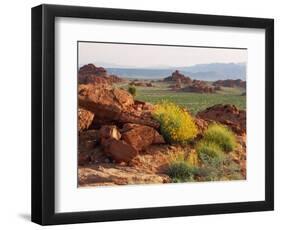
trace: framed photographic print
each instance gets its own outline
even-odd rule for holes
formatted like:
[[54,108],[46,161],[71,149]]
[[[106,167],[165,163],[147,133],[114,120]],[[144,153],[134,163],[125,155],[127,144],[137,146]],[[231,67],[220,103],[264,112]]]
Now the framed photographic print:
[[185,216],[273,210],[274,206],[274,23],[271,19],[191,14],[85,7],[49,5],[40,5],[32,9],[32,221],[42,225]]

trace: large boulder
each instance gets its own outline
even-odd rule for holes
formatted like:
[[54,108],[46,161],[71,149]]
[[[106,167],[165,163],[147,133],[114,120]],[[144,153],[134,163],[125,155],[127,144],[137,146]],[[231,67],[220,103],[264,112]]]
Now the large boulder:
[[132,124],[130,129],[127,124],[127,127],[123,127],[123,130],[126,129],[128,130],[122,133],[122,139],[126,142],[132,146],[138,151],[144,150],[147,147],[152,144],[161,144],[165,143],[164,138],[153,128],[148,126]]
[[86,108],[95,114],[98,119],[109,120],[119,120],[120,117],[123,110],[127,110],[125,109],[134,103],[133,97],[127,91],[120,89],[113,88],[108,86],[89,84],[85,85],[79,85],[78,94],[79,106]]
[[79,106],[88,110],[95,114],[95,120],[93,124],[98,126],[93,128],[100,128],[102,125],[116,123],[120,124],[129,123],[133,123],[150,126],[155,128],[159,128],[159,123],[152,118],[151,114],[153,107],[151,104],[138,102],[135,103],[133,97],[126,90],[115,88],[110,87],[112,86],[87,84],[88,85],[83,84],[79,86],[78,94]]
[[94,113],[91,112],[82,108],[79,108],[78,111],[78,131],[80,132],[89,128],[89,127],[92,123],[94,118]]
[[103,147],[104,151],[105,154],[118,163],[131,161],[138,153],[136,149],[122,140],[120,140],[121,136],[120,132],[119,131],[115,125],[105,125],[104,127],[103,125],[99,131],[99,135],[100,143]]
[[120,132],[115,125],[108,125],[102,126],[99,132],[99,139],[102,146],[105,154],[117,162],[130,162],[137,154],[138,156],[139,151],[143,150],[147,147],[152,144],[161,144],[165,143],[164,139],[154,128],[137,124],[133,124],[129,123],[124,125]]
[[243,135],[246,134],[246,111],[244,110],[240,110],[234,105],[228,105],[230,104],[223,105],[219,104],[208,108],[205,110],[198,113],[197,113],[196,117],[211,122],[218,122],[228,126],[229,127],[236,133],[239,135]]
[[136,155],[137,157],[138,152],[135,148],[124,141],[123,140],[109,139],[103,142],[105,154],[118,163],[125,162],[130,162]]

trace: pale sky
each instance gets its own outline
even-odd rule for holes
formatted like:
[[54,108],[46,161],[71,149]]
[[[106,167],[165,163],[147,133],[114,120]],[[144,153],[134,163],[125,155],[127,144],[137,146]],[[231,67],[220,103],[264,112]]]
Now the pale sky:
[[130,67],[134,68],[157,67],[184,67],[197,64],[218,63],[236,63],[247,62],[247,50],[243,49],[208,48],[192,47],[161,46],[143,45],[117,44],[84,42],[79,42],[78,56],[79,66],[81,66],[90,63],[107,68],[112,67]]

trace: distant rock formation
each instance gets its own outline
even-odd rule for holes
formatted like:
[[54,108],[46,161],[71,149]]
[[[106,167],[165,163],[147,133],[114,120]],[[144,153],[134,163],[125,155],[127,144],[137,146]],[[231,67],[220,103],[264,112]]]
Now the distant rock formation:
[[172,75],[166,78],[164,78],[164,81],[169,82],[174,82],[168,87],[172,89],[170,90],[191,92],[202,93],[215,93],[216,90],[219,90],[219,87],[215,87],[211,85],[204,81],[200,80],[193,80],[189,77],[182,74],[177,70],[173,72]]
[[143,81],[134,80],[130,82],[129,85],[135,86],[148,87],[154,87],[154,86],[150,80],[149,82]]
[[193,80],[191,84],[181,90],[189,92],[204,93],[215,93],[216,90],[215,87],[211,86],[204,81],[197,80]]
[[241,79],[234,80],[230,79],[226,79],[228,80],[219,80],[214,82],[213,85],[217,87],[237,87],[246,88],[246,81],[242,81]]
[[88,64],[81,67],[78,72],[78,80],[79,84],[87,84],[91,83],[96,84],[111,84],[121,82],[124,80],[115,75],[109,75],[106,70],[102,67],[97,67],[93,64]]
[[179,84],[181,83],[186,84],[190,84],[192,82],[191,78],[182,74],[177,70],[173,72],[171,76],[164,78],[164,81],[170,81],[177,82]]

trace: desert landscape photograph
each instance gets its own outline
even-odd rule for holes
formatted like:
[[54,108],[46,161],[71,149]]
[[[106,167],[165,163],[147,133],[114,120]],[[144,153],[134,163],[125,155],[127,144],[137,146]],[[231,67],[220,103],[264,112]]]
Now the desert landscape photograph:
[[241,48],[232,48],[181,46],[91,42],[78,41],[77,92],[78,107],[77,116],[77,133],[78,147],[77,151],[78,177],[77,187],[113,186],[128,185],[177,183],[223,181],[246,180],[247,169],[246,132],[246,90],[247,68],[247,49]]

